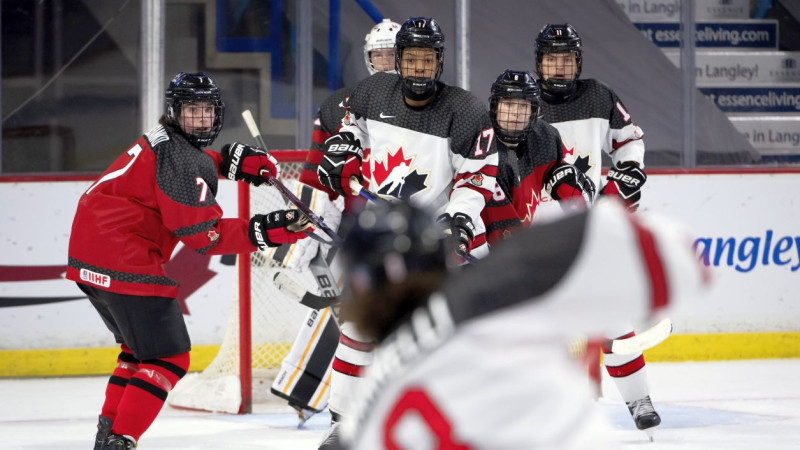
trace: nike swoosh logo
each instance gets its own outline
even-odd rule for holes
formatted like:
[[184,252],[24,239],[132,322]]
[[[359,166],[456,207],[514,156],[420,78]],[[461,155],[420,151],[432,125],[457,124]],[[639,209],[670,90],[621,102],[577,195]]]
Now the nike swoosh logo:
[[391,118],[395,118],[397,116],[391,115],[385,115],[382,111],[379,115],[380,118],[385,119]]

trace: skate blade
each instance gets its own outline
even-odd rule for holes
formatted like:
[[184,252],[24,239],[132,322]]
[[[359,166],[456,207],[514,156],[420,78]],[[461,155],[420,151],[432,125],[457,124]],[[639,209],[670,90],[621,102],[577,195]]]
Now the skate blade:
[[650,443],[654,441],[654,428],[656,427],[643,430],[649,439]]
[[298,423],[297,427],[298,429],[302,428],[307,421],[315,414],[315,412],[298,408],[294,408],[297,410],[298,419]]

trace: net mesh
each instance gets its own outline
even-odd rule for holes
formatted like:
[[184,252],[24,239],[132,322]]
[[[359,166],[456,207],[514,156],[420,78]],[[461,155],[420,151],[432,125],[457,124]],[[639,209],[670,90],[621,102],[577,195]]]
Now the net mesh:
[[[308,309],[299,304],[299,298],[291,298],[279,291],[272,281],[275,274],[280,271],[292,277],[311,292],[316,292],[317,288],[312,273],[307,270],[300,272],[287,268],[272,259],[275,249],[268,252],[255,252],[250,255],[251,267],[251,342],[243,344],[251,346],[251,360],[253,384],[253,403],[264,403],[270,398],[269,389],[284,357],[288,352]],[[238,412],[241,402],[241,389],[239,379],[240,342],[239,335],[239,300],[238,281],[234,285],[231,305],[224,335],[218,354],[204,371],[186,376],[169,395],[168,404],[177,407],[234,413]],[[262,213],[291,207],[275,188],[265,184],[260,187],[250,187],[250,214]],[[304,152],[291,152],[283,155],[273,152],[281,163],[281,180],[288,189],[297,192]]]

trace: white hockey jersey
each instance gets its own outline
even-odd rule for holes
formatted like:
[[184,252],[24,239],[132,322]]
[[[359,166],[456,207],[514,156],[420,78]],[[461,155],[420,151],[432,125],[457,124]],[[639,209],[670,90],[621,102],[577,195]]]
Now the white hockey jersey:
[[644,168],[644,153],[643,130],[631,121],[631,116],[614,91],[599,81],[593,79],[577,80],[576,92],[562,103],[548,103],[544,97],[541,106],[542,118],[558,129],[566,148],[564,161],[574,165],[584,172],[594,182],[598,193],[605,183],[601,179],[602,152],[608,153],[614,164],[624,161],[634,161]]
[[497,156],[494,135],[487,109],[475,96],[461,88],[439,84],[437,95],[433,102],[421,108],[412,108],[405,104],[399,75],[391,73],[378,73],[358,83],[345,105],[348,111],[342,122],[341,131],[350,131],[361,141],[368,164],[364,174],[368,189],[385,196],[391,196],[430,210],[437,215],[444,213],[454,214],[460,212],[470,217],[476,228],[473,252],[486,250],[485,229],[480,214],[493,192],[497,170]]
[[667,222],[632,216],[614,200],[604,200],[590,211],[550,224],[528,228],[495,247],[491,255],[448,280],[441,293],[433,295],[425,308],[420,308],[378,347],[367,378],[369,384],[358,404],[356,415],[342,424],[342,439],[347,449],[405,448],[506,449],[608,449],[608,431],[589,393],[586,379],[566,354],[568,339],[578,334],[599,335],[619,321],[640,320],[677,301],[689,302],[707,283],[686,236]]

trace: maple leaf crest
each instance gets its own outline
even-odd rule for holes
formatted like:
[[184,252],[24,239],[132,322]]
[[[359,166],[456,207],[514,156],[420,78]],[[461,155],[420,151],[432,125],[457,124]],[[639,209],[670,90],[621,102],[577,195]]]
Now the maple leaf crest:
[[520,218],[524,226],[528,226],[531,222],[536,208],[540,202],[539,194],[538,196],[535,188],[531,188],[530,201],[525,203],[526,211],[524,217]]
[[407,159],[401,146],[394,154],[388,154],[385,160],[380,161],[376,158],[374,170],[372,172],[372,179],[378,186],[377,193],[385,195],[390,195],[400,199],[407,199],[416,193],[423,190],[427,187],[425,182],[428,178],[428,174],[420,173],[414,165],[415,156],[408,157]]

